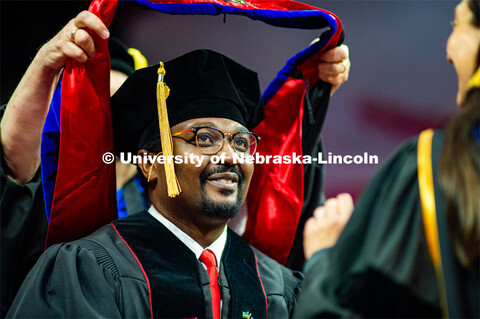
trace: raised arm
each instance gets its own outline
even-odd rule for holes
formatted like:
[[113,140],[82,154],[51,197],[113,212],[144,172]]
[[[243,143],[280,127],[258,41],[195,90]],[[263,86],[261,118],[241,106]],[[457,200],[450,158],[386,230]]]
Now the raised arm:
[[72,58],[80,62],[84,62],[95,55],[95,47],[93,39],[84,28],[90,29],[106,40],[109,36],[109,31],[97,16],[87,11],[83,11],[73,19],[56,35],[39,50],[14,92],[8,103],[0,126],[3,154],[7,167],[8,177],[20,185],[27,183],[32,179],[40,164],[40,146],[42,130],[53,94],[63,68],[67,59]]

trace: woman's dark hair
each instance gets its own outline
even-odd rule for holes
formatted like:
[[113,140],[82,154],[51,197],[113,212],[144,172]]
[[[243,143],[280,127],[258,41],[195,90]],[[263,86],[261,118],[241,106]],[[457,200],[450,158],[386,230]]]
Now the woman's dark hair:
[[[476,26],[476,27],[480,28],[480,0],[469,0],[468,4],[469,6],[470,11],[471,10],[473,14],[472,25]],[[480,66],[480,47],[479,50],[477,57],[477,70]]]
[[[465,267],[470,267],[479,262],[480,240],[480,147],[473,133],[474,127],[480,125],[480,87],[469,89],[460,110],[450,121],[445,128],[445,135],[440,158],[440,181],[446,204],[446,213],[450,236],[453,244],[454,250],[461,264]],[[472,25],[480,28],[480,0],[469,0],[469,7],[473,14]],[[480,46],[477,55],[477,70],[480,64]]]
[[455,252],[461,264],[466,267],[472,266],[479,259],[480,238],[480,148],[473,134],[473,128],[480,123],[480,89],[476,88],[469,91],[465,101],[460,112],[452,118],[445,130],[445,135],[440,160],[440,180],[446,204],[447,223]]
[[472,11],[473,15],[473,19],[472,24],[478,27],[480,27],[480,1],[478,0],[470,0],[468,4],[469,4],[469,9]]

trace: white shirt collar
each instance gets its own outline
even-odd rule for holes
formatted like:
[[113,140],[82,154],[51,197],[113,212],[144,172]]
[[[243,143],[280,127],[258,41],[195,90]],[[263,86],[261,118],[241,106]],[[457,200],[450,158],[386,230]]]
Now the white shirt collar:
[[[199,244],[192,238],[185,233],[156,210],[152,204],[148,211],[149,213],[169,230],[182,242],[194,253],[197,259],[199,259],[203,251],[203,247]],[[216,257],[217,261],[217,265],[220,265],[220,261],[225,247],[227,236],[227,225],[221,235],[209,246],[206,249],[213,251]]]

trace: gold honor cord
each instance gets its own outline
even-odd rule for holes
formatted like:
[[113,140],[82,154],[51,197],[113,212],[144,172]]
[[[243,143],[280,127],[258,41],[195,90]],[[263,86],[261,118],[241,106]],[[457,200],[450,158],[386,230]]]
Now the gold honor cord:
[[145,56],[137,49],[133,48],[129,48],[127,51],[130,56],[132,56],[132,57],[134,61],[134,69],[136,70],[147,67],[148,66],[148,62]]
[[417,160],[418,168],[418,179],[424,229],[430,254],[436,273],[441,310],[444,318],[448,318],[448,309],[445,282],[444,278],[439,240],[437,221],[435,201],[431,155],[432,145],[432,140],[434,132],[431,128],[421,133],[418,140],[418,156]]
[[157,91],[156,89],[157,97],[157,104],[159,123],[160,136],[161,140],[163,154],[167,160],[166,160],[164,165],[168,194],[169,197],[175,197],[180,194],[181,190],[175,171],[173,160],[173,145],[167,110],[166,101],[169,94],[169,89],[163,80],[166,72],[164,68],[164,65],[161,61],[157,72],[158,74]]

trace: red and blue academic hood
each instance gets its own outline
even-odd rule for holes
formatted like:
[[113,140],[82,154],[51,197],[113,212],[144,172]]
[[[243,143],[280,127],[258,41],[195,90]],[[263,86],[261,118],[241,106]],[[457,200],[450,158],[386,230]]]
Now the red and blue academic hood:
[[[114,153],[109,91],[110,60],[107,41],[93,34],[98,54],[83,64],[69,59],[63,73],[61,92],[56,92],[44,129],[42,141],[42,175],[49,226],[46,246],[59,242],[75,240],[88,234],[117,218],[115,190],[115,166],[106,164],[102,160],[102,155],[107,152]],[[129,4],[173,15],[240,15],[278,27],[305,29],[326,29],[317,42],[312,44],[289,59],[263,94],[266,118],[254,131],[263,138],[258,148],[258,154],[284,155],[302,154],[302,120],[304,112],[308,112],[305,97],[309,88],[319,81],[317,67],[319,54],[340,44],[343,39],[342,23],[333,13],[295,1],[237,0],[196,0],[158,1],[138,0],[128,1],[94,0],[88,9],[101,18],[107,27],[112,23],[118,5]],[[282,263],[286,260],[293,241],[304,202],[304,168],[302,164],[263,164],[256,166],[248,197],[248,220],[244,236],[248,242]]]

